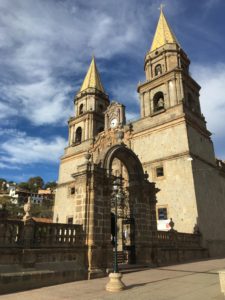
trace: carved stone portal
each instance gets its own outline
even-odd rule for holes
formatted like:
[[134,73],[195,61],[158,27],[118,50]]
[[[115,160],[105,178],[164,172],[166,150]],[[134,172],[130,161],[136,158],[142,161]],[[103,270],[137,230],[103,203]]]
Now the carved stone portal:
[[138,158],[133,151],[128,148],[123,144],[116,144],[105,151],[101,150],[101,164],[96,164],[88,162],[84,165],[80,166],[79,173],[72,174],[76,181],[86,185],[86,202],[83,208],[84,212],[84,217],[83,221],[86,238],[86,242],[88,250],[89,278],[102,276],[107,268],[112,267],[113,259],[113,240],[115,224],[113,222],[114,209],[112,203],[112,182],[115,177],[121,175],[123,179],[122,191],[123,195],[123,202],[118,209],[118,221],[117,225],[118,239],[118,249],[126,262],[133,263],[152,263],[151,259],[152,237],[157,230],[155,209],[156,199],[155,195],[156,193],[155,185],[147,180],[147,177]]

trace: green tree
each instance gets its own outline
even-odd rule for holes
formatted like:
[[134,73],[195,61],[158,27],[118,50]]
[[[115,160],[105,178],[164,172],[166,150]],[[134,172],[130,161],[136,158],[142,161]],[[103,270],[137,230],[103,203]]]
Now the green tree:
[[45,189],[50,188],[52,190],[53,190],[57,187],[57,183],[54,181],[49,181],[51,182],[47,182],[45,185]]
[[33,204],[31,207],[31,213],[33,217],[46,218],[52,218],[53,216],[53,212],[52,207],[46,207],[45,205]]
[[6,187],[7,180],[3,179],[5,178],[0,178],[0,190],[7,190],[7,185]]
[[23,205],[19,206],[19,205],[12,204],[10,200],[11,197],[7,196],[5,196],[0,198],[0,206],[4,206],[5,208],[8,212],[8,218],[17,219],[21,219],[24,214],[24,212]]
[[18,184],[18,187],[22,189],[24,189],[30,191],[30,188],[28,182],[22,182]]
[[29,190],[32,192],[36,193],[39,191],[37,190],[43,188],[44,184],[44,180],[39,176],[35,176],[37,177],[32,177],[28,180]]
[[8,196],[4,196],[0,198],[0,204],[2,205],[6,204],[6,206],[9,202],[10,204],[10,197]]

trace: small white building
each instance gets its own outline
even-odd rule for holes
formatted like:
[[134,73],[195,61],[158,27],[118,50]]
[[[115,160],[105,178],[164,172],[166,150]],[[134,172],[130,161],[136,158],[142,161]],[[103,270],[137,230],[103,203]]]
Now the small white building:
[[16,183],[11,183],[13,184],[7,184],[8,192],[9,192],[10,200],[12,204],[16,204],[17,205],[19,203],[18,198],[19,200],[19,196],[17,192],[17,188]]
[[43,199],[44,199],[43,195],[36,193],[31,193],[30,198],[31,196],[31,203],[34,204],[38,204],[42,205]]

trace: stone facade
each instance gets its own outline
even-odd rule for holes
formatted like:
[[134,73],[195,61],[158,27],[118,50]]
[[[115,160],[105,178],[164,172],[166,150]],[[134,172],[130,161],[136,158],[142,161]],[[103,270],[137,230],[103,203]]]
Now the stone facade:
[[[161,11],[159,23],[165,34],[170,36],[170,41],[166,42],[160,37],[163,42],[148,52],[145,59],[144,69],[146,74],[146,81],[138,85],[141,113],[140,119],[132,123],[126,123],[125,108],[121,103],[110,102],[101,84],[94,58],[80,90],[75,97],[75,116],[69,120],[69,143],[61,160],[54,212],[54,222],[82,224],[86,235],[86,242],[88,246],[89,274],[98,274],[112,263],[112,218],[113,210],[111,205],[112,193],[112,181],[123,172],[123,188],[126,193],[128,216],[125,217],[135,223],[134,233],[135,239],[129,241],[135,248],[136,263],[152,263],[154,243],[152,238],[157,231],[156,222],[159,207],[165,209],[168,218],[173,218],[176,230],[188,233],[201,232],[205,246],[209,248],[211,255],[225,255],[225,219],[222,213],[225,209],[225,170],[216,163],[211,135],[207,129],[205,119],[201,112],[199,97],[200,87],[189,74],[189,59],[172,34],[165,17]],[[119,240],[124,241],[124,227],[119,228],[120,235]],[[157,27],[156,36],[163,33]]]

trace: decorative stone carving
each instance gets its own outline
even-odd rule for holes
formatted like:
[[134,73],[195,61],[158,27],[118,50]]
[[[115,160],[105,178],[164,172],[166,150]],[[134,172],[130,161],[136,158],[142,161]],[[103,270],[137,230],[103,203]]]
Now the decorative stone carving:
[[164,99],[161,97],[160,97],[157,103],[157,110],[160,110],[164,108]]
[[175,231],[174,228],[175,223],[173,221],[171,217],[170,220],[169,224],[171,228],[170,231]]
[[30,214],[31,208],[31,197],[28,197],[28,200],[26,204],[25,202],[24,208],[25,216],[24,214],[23,221],[25,221],[31,218],[31,212]]
[[116,136],[119,143],[121,143],[124,137],[124,132],[120,130],[116,133]]
[[87,162],[88,164],[91,157],[91,154],[90,153],[86,153],[84,156],[86,160],[86,164]]
[[200,234],[200,230],[198,224],[195,224],[193,231],[194,234]]
[[144,176],[145,181],[148,181],[149,175],[147,172],[148,171],[145,171]]

